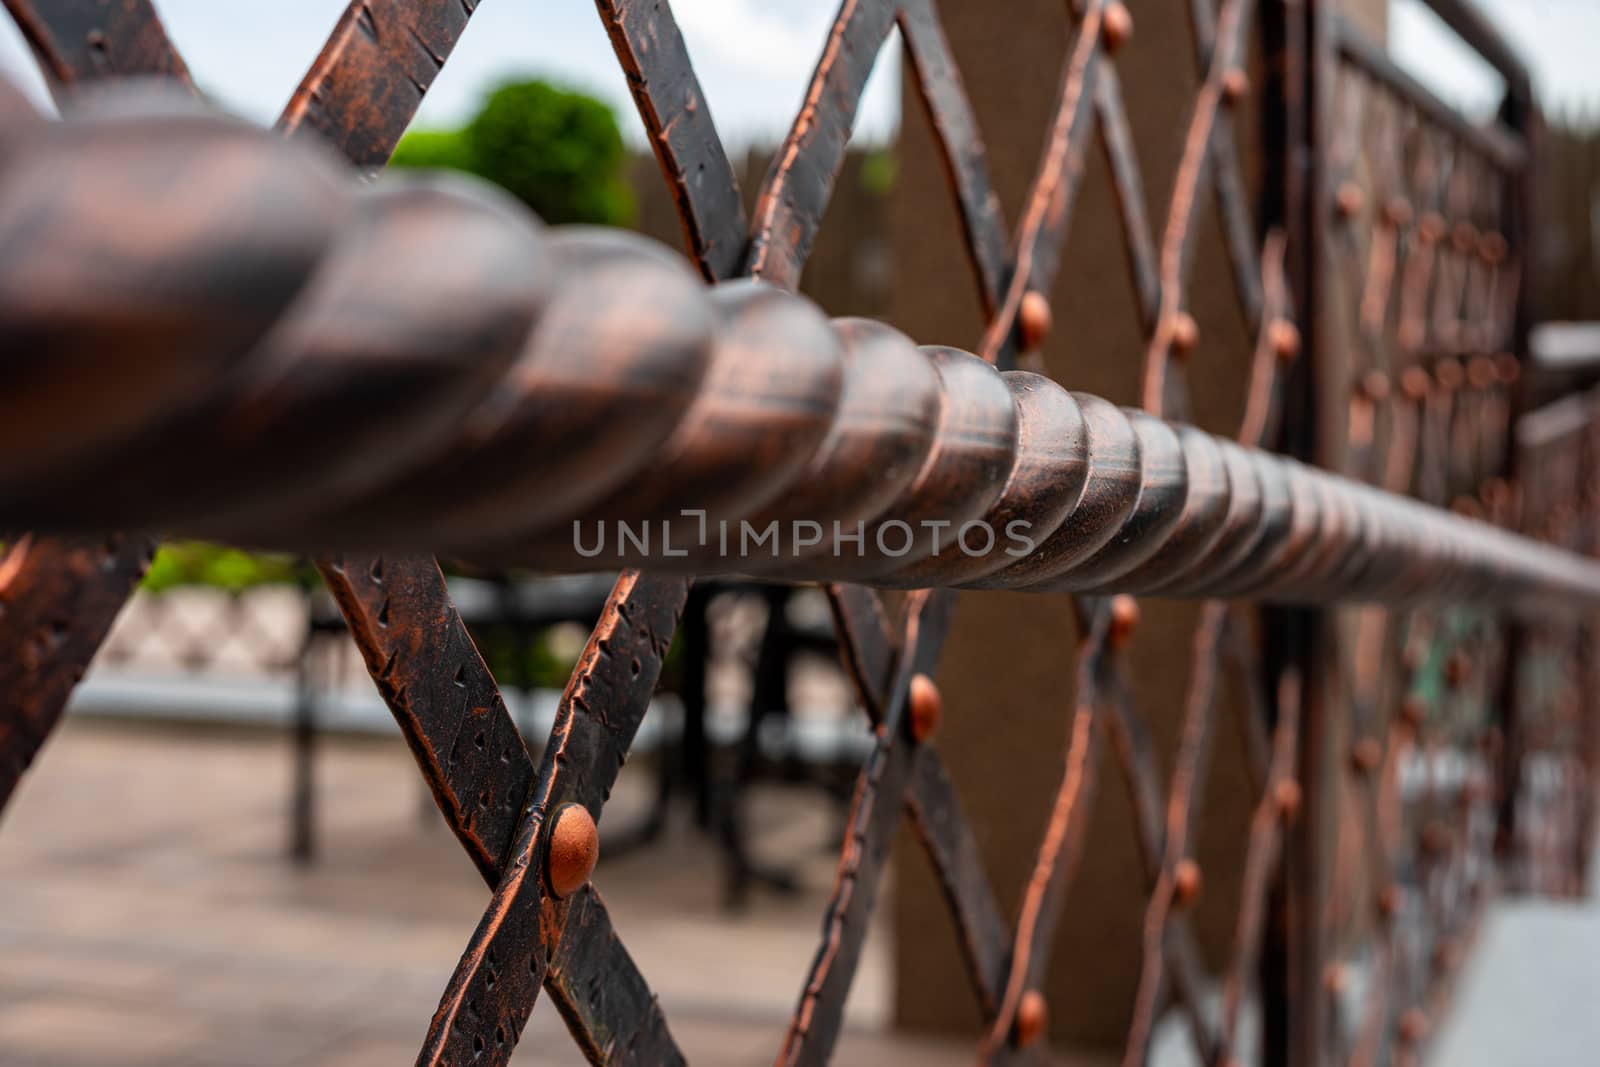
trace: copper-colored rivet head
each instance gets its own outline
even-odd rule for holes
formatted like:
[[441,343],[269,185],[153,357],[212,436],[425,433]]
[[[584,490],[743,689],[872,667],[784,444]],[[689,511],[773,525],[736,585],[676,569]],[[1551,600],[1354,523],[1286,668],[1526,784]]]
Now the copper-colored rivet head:
[[1393,197],[1385,204],[1385,215],[1389,222],[1397,228],[1409,224],[1414,214],[1411,203],[1402,197]]
[[1466,370],[1468,383],[1475,389],[1484,389],[1494,384],[1496,373],[1493,359],[1487,356],[1480,356],[1472,358],[1468,363]]
[[1445,235],[1448,225],[1443,216],[1436,212],[1426,212],[1421,218],[1419,224],[1420,235],[1426,242],[1437,242]]
[[1509,251],[1508,242],[1502,234],[1495,232],[1489,232],[1482,235],[1478,244],[1478,253],[1485,262],[1491,265],[1495,265],[1503,261]]
[[1199,340],[1199,329],[1197,321],[1188,312],[1179,312],[1173,316],[1168,327],[1173,351],[1180,356],[1185,356],[1192,352]]
[[1380,914],[1386,918],[1391,918],[1398,914],[1402,903],[1402,893],[1398,886],[1390,885],[1383,888],[1378,895],[1377,903]]
[[1022,343],[1025,350],[1034,351],[1040,347],[1049,333],[1052,325],[1052,312],[1048,301],[1044,295],[1036,291],[1030,290],[1023,295],[1019,308],[1018,317]]
[[912,736],[920,743],[926,741],[937,731],[942,715],[942,697],[936,684],[926,674],[918,673],[911,678],[909,689],[908,706]]
[[1197,862],[1190,858],[1179,860],[1173,871],[1173,902],[1176,907],[1183,908],[1192,904],[1199,896],[1203,887],[1203,874]]
[[1336,194],[1336,207],[1340,215],[1348,219],[1358,214],[1362,207],[1365,199],[1363,191],[1359,185],[1353,181],[1345,181],[1339,187]]
[[1390,384],[1388,376],[1381,370],[1373,369],[1363,375],[1359,385],[1359,390],[1361,394],[1374,403],[1383,402],[1390,394]]
[[1401,704],[1400,713],[1403,721],[1414,731],[1418,730],[1425,723],[1427,716],[1427,707],[1425,702],[1420,696],[1412,695],[1406,697]]
[[1400,381],[1401,389],[1407,398],[1415,402],[1420,402],[1426,398],[1430,389],[1430,379],[1425,370],[1418,366],[1409,366],[1402,372]]
[[1441,359],[1436,363],[1434,373],[1439,384],[1446,389],[1452,390],[1459,389],[1465,381],[1464,371],[1459,360],[1447,357]]
[[1355,770],[1364,773],[1370,773],[1380,765],[1382,757],[1382,749],[1378,739],[1371,737],[1363,737],[1352,746],[1351,755],[1351,762]]
[[1344,991],[1348,983],[1348,971],[1343,964],[1335,962],[1327,965],[1323,973],[1323,983],[1325,990],[1329,993],[1337,996]]
[[1249,80],[1245,71],[1240,68],[1230,68],[1223,76],[1221,83],[1222,94],[1224,101],[1231,105],[1236,104],[1244,98],[1249,88]]
[[1456,224],[1453,231],[1453,243],[1457,251],[1463,254],[1471,253],[1476,249],[1479,235],[1477,230],[1471,223],[1463,221]]
[[1127,642],[1140,621],[1140,610],[1136,598],[1125,594],[1114,596],[1110,604],[1111,617],[1108,637],[1112,647],[1123,647]]
[[1520,365],[1516,357],[1509,353],[1503,353],[1495,357],[1495,365],[1498,378],[1503,385],[1509,385],[1516,382],[1520,374]]
[[1397,1035],[1402,1043],[1413,1045],[1419,1043],[1426,1037],[1429,1026],[1428,1016],[1420,1008],[1411,1008],[1402,1014],[1398,1022]]
[[1130,40],[1134,31],[1133,18],[1128,8],[1118,0],[1114,0],[1103,10],[1102,21],[1102,41],[1107,51],[1114,53]]
[[1275,354],[1280,361],[1286,363],[1294,361],[1300,353],[1302,341],[1300,333],[1295,324],[1287,319],[1279,318],[1273,321],[1269,327],[1269,341]]
[[1024,992],[1018,1004],[1014,1022],[1015,1044],[1019,1047],[1027,1047],[1035,1043],[1044,1033],[1048,1024],[1048,1005],[1044,995],[1035,989]]
[[1297,817],[1302,801],[1302,791],[1298,782],[1292,779],[1281,779],[1274,787],[1274,801],[1283,819],[1291,822]]
[[555,897],[564,898],[577,891],[588,881],[597,862],[599,849],[597,827],[587,808],[577,802],[561,805],[555,814],[549,832],[545,862],[547,884]]

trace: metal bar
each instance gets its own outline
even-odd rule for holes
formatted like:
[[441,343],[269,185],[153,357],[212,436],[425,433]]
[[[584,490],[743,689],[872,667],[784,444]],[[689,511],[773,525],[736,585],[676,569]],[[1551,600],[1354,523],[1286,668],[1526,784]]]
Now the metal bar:
[[5,0],[5,5],[57,93],[76,84],[117,77],[157,77],[173,79],[185,85],[191,84],[187,67],[172,44],[150,0],[43,0]]
[[737,275],[746,255],[747,224],[736,177],[694,71],[677,22],[665,0],[597,0],[597,7],[625,74],[664,176],[676,200],[689,251],[709,280],[725,279]]
[[882,878],[918,760],[919,746],[909,720],[908,697],[912,673],[933,668],[947,628],[952,598],[932,591],[912,594],[896,678],[877,731],[878,739],[859,778],[834,887],[824,918],[823,938],[809,971],[777,1063],[789,1067],[824,1064],[829,1058],[843,1022],[844,1005],[863,947]]
[[[804,298],[743,284],[708,291],[645,239],[608,234],[539,235],[532,227],[506,226],[500,253],[526,264],[523,290],[500,294],[512,323],[542,316],[539,331],[510,371],[493,378],[441,339],[472,315],[454,290],[446,303],[418,292],[383,338],[429,337],[426,353],[390,348],[366,362],[319,340],[320,314],[338,323],[338,287],[314,301],[321,275],[294,308],[318,313],[292,325],[266,318],[256,328],[300,343],[261,349],[282,373],[236,409],[269,415],[250,432],[191,436],[187,423],[163,420],[161,396],[123,418],[131,437],[166,440],[164,479],[185,486],[180,508],[163,514],[153,493],[98,514],[111,486],[146,483],[142,449],[97,451],[83,492],[61,494],[71,472],[28,459],[83,455],[81,434],[108,432],[101,405],[32,423],[3,482],[1,523],[92,533],[123,525],[204,534],[254,532],[268,545],[430,548],[574,571],[630,565],[704,573],[780,566],[792,578],[848,577],[879,585],[995,587],[1104,592],[1134,590],[1148,571],[1173,566],[1163,550],[1173,535],[1243,492],[1264,496],[1249,566],[1229,574],[1184,573],[1172,587],[1199,597],[1234,588],[1276,601],[1481,602],[1525,611],[1586,610],[1600,602],[1600,565],[1503,531],[1065,390],[1032,374],[997,371],[970,356],[943,349],[936,364],[893,330],[851,322],[832,330]],[[313,188],[325,207],[312,218],[296,213],[309,246],[332,247],[347,219],[383,232],[412,221],[416,205],[373,219],[356,188],[282,142],[220,119],[173,116],[37,125],[16,132],[29,148],[13,157],[0,224],[0,277],[49,280],[11,285],[0,308],[0,380],[27,373],[35,390],[67,387],[28,354],[40,329],[105,369],[159,337],[184,397],[219,397],[250,368],[219,357],[252,346],[247,336],[183,330],[184,304],[154,320],[125,314],[158,281],[205,272],[220,305],[245,304],[267,283],[285,291],[317,268],[315,256],[283,260],[282,211],[242,210],[258,200],[284,205]],[[881,535],[855,553],[731,559],[716,544],[621,545],[595,555],[571,536],[574,521],[665,520],[716,496],[712,517],[737,523],[803,482],[819,522],[969,521],[974,489],[1004,485],[980,517],[1004,521],[986,549],[903,556]],[[186,191],[137,204],[145,227],[137,247],[71,223],[122,183],[110,155],[123,166],[157,165],[181,183],[228,184],[229,222],[194,220]],[[407,449],[369,448],[364,427],[385,428],[400,404],[422,411],[448,397],[449,407],[481,415],[416,421]],[[443,247],[418,244],[407,252],[367,239],[383,276],[431,276]],[[607,493],[648,471],[660,511],[646,516],[606,507]],[[315,500],[296,487],[300,459],[273,430],[291,425],[320,464]],[[754,425],[739,447],[740,492],[722,486],[728,425]],[[469,475],[451,450],[465,426],[474,432],[471,454],[492,459]],[[1006,524],[1021,518],[1033,550],[1007,555]],[[749,333],[716,328],[735,292]],[[311,417],[331,401],[325,390],[350,403],[338,425]],[[452,213],[473,203],[470,192],[437,192],[431,200]],[[1229,459],[1227,479],[1190,477],[1215,468],[1215,449]],[[225,247],[232,269],[217,278],[206,257]],[[962,424],[948,425],[938,414],[959,394]],[[380,271],[351,248],[351,277]],[[1371,562],[1346,579],[1338,565],[1359,553]],[[252,522],[232,530],[216,517],[249,512]],[[774,459],[760,470],[744,462],[753,447]],[[530,477],[554,490],[529,503]],[[520,459],[532,450],[548,457],[534,472]],[[325,372],[354,364],[359,380]],[[553,298],[538,280],[564,279]],[[797,358],[817,369],[796,379]],[[786,415],[808,411],[803,431]]]
[[1433,123],[1485,156],[1503,171],[1522,170],[1528,163],[1528,148],[1525,139],[1499,125],[1484,126],[1474,124],[1393,61],[1383,49],[1342,16],[1330,19],[1340,56],[1415,107]]
[[1002,288],[1008,258],[1002,210],[990,178],[987,158],[973,111],[932,0],[902,0],[898,19],[906,54],[948,171],[948,176],[962,215],[965,240],[978,277],[980,294],[986,313],[993,315]]
[[[115,535],[90,542],[23,535],[14,539],[0,564],[0,649],[16,650],[0,670],[0,674],[0,812],[58,720],[71,694],[154,554],[156,544],[148,537]],[[164,77],[193,90],[186,66],[148,0],[127,0],[113,5],[101,0],[60,0],[42,5],[31,0],[6,0],[6,6],[48,77],[52,91],[60,100],[65,90],[118,77]],[[0,81],[0,108],[12,121],[31,115],[31,107],[6,83]]]
[[801,108],[773,162],[755,208],[747,263],[748,271],[787,288],[796,287],[843,160],[861,94],[883,44],[895,22],[895,5],[881,0],[844,0],[814,71]]
[[478,0],[352,0],[335,26],[331,36],[293,94],[280,119],[279,128],[290,136],[314,134],[336,147],[359,168],[376,169],[385,165],[476,9]]
[[9,650],[0,659],[0,810],[58,721],[67,700],[156,548],[147,538],[112,536],[100,541],[22,537],[0,556],[0,649]]
[[1513,94],[1526,95],[1530,92],[1531,78],[1525,65],[1503,36],[1470,0],[1424,0],[1425,4],[1468,45],[1506,78],[1510,90]]
[[1051,126],[1013,244],[1012,272],[977,350],[989,362],[1007,365],[1012,359],[1011,342],[1018,329],[1022,301],[1027,292],[1048,293],[1052,288],[1060,250],[1084,170],[1088,137],[1094,132],[1095,76],[1100,61],[1104,0],[1088,0],[1077,24],[1061,74]]
[[[556,840],[566,808],[579,808],[597,818],[645,712],[687,592],[684,580],[642,577],[631,571],[620,578],[562,699],[534,787],[518,810],[517,832],[489,906],[450,979],[419,1056],[419,1065],[473,1061],[502,1064],[509,1060],[579,899],[588,871],[582,869],[578,885],[563,887],[562,863],[573,863]],[[626,960],[619,943],[615,951],[599,953],[597,963]],[[589,824],[588,866],[594,863],[593,822]],[[594,917],[600,914],[591,900],[582,906]],[[457,742],[480,748],[480,737]],[[658,1040],[671,1047],[662,1025]],[[575,950],[568,950],[568,961],[581,958]],[[462,720],[463,734],[472,723]]]

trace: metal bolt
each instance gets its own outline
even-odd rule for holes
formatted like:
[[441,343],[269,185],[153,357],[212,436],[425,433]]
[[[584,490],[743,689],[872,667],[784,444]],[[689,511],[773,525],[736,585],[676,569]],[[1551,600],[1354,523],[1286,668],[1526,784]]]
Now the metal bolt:
[[1221,83],[1222,96],[1224,101],[1231,105],[1236,104],[1244,98],[1249,88],[1249,80],[1245,70],[1238,68],[1232,68],[1224,73]]
[[1386,919],[1394,917],[1400,910],[1403,898],[1401,889],[1395,885],[1388,885],[1379,892],[1377,903],[1380,914]]
[[1478,356],[1473,358],[1468,362],[1466,370],[1468,383],[1475,389],[1485,389],[1494,383],[1496,375],[1494,360],[1487,356]]
[[1199,327],[1192,315],[1186,312],[1179,312],[1173,316],[1169,324],[1169,333],[1173,350],[1179,356],[1187,356],[1196,347],[1199,337]]
[[1399,196],[1389,199],[1385,206],[1385,215],[1388,221],[1396,227],[1402,227],[1410,223],[1414,215],[1414,211],[1410,202]]
[[1411,1008],[1402,1014],[1398,1022],[1397,1031],[1399,1040],[1405,1044],[1412,1045],[1418,1044],[1426,1037],[1429,1027],[1429,1019],[1425,1012],[1418,1008]]
[[1113,648],[1124,647],[1139,623],[1140,617],[1140,609],[1135,598],[1125,594],[1114,596],[1111,603],[1111,618],[1108,635],[1109,641]]
[[1364,774],[1372,773],[1380,764],[1382,759],[1382,748],[1377,739],[1372,737],[1363,737],[1352,746],[1351,755],[1351,762],[1355,770]]
[[912,678],[909,685],[908,706],[912,736],[919,743],[925,742],[937,731],[942,715],[942,695],[933,680],[923,673],[917,673]]
[[1449,357],[1438,359],[1434,369],[1435,378],[1442,387],[1449,390],[1459,389],[1465,380],[1465,373],[1459,360]]
[[551,822],[546,849],[545,866],[547,884],[555,898],[565,898],[580,889],[589,879],[597,862],[599,849],[597,827],[587,808],[577,803],[567,803],[558,808]]
[[1375,369],[1367,372],[1362,378],[1358,387],[1361,394],[1374,403],[1379,403],[1388,398],[1390,391],[1389,377],[1383,371]]
[[1300,333],[1294,323],[1285,318],[1277,318],[1269,325],[1269,341],[1278,359],[1285,363],[1293,362],[1300,353],[1302,342]]
[[1339,214],[1347,219],[1352,218],[1360,212],[1365,199],[1365,195],[1359,184],[1353,181],[1345,181],[1339,186],[1336,196],[1336,207]]
[[1302,803],[1302,791],[1298,782],[1292,779],[1282,779],[1274,786],[1273,797],[1280,814],[1286,822],[1292,822],[1297,816]]
[[1035,1043],[1045,1032],[1048,1022],[1048,1004],[1043,994],[1036,990],[1028,990],[1022,995],[1017,1008],[1014,1023],[1015,1043],[1017,1047],[1027,1047]]
[[1115,53],[1132,37],[1134,30],[1133,18],[1128,8],[1119,0],[1114,0],[1103,10],[1101,31],[1103,45],[1108,52]]
[[1408,399],[1417,402],[1423,401],[1427,396],[1430,390],[1430,379],[1426,371],[1418,366],[1409,366],[1402,372],[1400,382],[1402,391]]
[[1178,908],[1186,908],[1197,900],[1203,887],[1203,874],[1197,862],[1190,858],[1184,858],[1178,862],[1174,869],[1173,878],[1173,905]]
[[1033,351],[1040,347],[1051,330],[1052,322],[1052,314],[1049,302],[1044,295],[1031,289],[1023,295],[1019,309],[1019,324],[1024,350]]
[[1498,377],[1502,385],[1509,385],[1515,383],[1520,375],[1520,364],[1516,356],[1509,353],[1503,353],[1495,357],[1495,364]]
[[1495,265],[1503,261],[1509,251],[1507,239],[1501,234],[1496,232],[1489,232],[1482,235],[1479,241],[1478,250],[1480,257],[1488,264]]

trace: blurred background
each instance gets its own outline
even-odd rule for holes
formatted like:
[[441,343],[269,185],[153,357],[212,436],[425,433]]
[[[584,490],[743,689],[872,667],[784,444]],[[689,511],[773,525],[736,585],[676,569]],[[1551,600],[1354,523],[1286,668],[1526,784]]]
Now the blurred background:
[[[304,561],[185,542],[164,547],[0,824],[0,1064],[387,1064],[408,1062],[487,895],[438,815],[335,610]],[[598,884],[694,1063],[751,1063],[769,1060],[813,953],[855,775],[871,740],[840,667],[826,603],[814,592],[723,581],[699,586],[604,824]],[[462,170],[503,186],[549,222],[628,226],[677,246],[680,226],[599,19],[582,0],[486,0],[428,97],[393,166]],[[977,310],[966,271],[920,109],[901,110],[901,63],[892,37],[871,80],[841,178],[804,278],[804,289],[832,314],[884,317],[923,339],[971,342]],[[1479,0],[1532,66],[1545,115],[1535,290],[1539,320],[1600,321],[1600,10],[1595,0]],[[673,6],[748,199],[759,186],[803,92],[836,5],[825,0],[680,0]],[[887,895],[853,991],[839,1063],[968,1063],[970,1010],[954,1009],[948,949],[921,950],[950,939],[920,871]],[[609,577],[552,580],[451,568],[452,591],[531,746],[542,744],[561,690],[609,586]],[[157,5],[200,86],[223,106],[270,124],[342,10],[342,0],[161,0]],[[946,3],[946,22],[990,145],[998,191],[1015,218],[1065,39],[1057,1],[1002,0],[970,14]],[[1538,972],[1574,933],[1540,910],[1509,934],[1488,932],[1500,982],[1465,995],[1521,1004],[1518,1027],[1558,1029],[1547,1063],[1583,1063],[1595,1037],[1573,998],[1600,991],[1592,966],[1541,985]],[[1011,651],[1046,664],[981,710],[1015,726],[1016,793],[1049,795],[1063,717],[1024,698],[1058,684],[1069,615],[1034,602]],[[1142,35],[1123,64],[1153,195],[1164,195],[1191,75],[1161,69],[1158,39],[1186,32],[1176,1],[1134,6]],[[1413,1],[1355,3],[1411,73],[1471,113],[1488,115],[1500,97],[1497,79]],[[996,872],[1024,868],[1039,827],[1007,820],[1008,806],[1047,811],[983,783],[986,760],[1001,758],[981,744],[951,761]],[[1057,377],[1127,400],[1130,386],[1083,362],[1123,340],[1066,328],[1045,355]],[[1113,1000],[1136,960],[1136,932],[1114,919],[1099,932],[1063,931],[1106,959],[1099,981]],[[553,1010],[539,1009],[515,1062],[581,1063]],[[1101,293],[1068,252],[1057,323],[1088,322]],[[1600,331],[1577,325],[1548,335],[1553,360],[1580,369],[1600,361]],[[44,101],[43,83],[10,23],[0,18],[0,68]],[[1440,1063],[1509,1063],[1482,1029],[1445,1036]],[[1020,609],[968,609],[951,643],[954,661],[984,661],[970,631]],[[1082,1063],[1121,1017],[1082,1021]],[[1600,958],[1600,914],[1580,914],[1580,923],[1587,958]],[[1091,172],[1082,215],[1091,234],[1105,175]],[[1108,850],[1102,892],[1114,895],[1128,857]],[[981,28],[1003,18],[1016,26],[1050,25],[1053,36]]]

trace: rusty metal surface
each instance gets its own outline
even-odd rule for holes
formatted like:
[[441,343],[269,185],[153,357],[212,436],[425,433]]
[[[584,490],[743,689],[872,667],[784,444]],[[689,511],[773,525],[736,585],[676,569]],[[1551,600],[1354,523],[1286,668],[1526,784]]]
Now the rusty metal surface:
[[0,660],[0,808],[54,727],[72,691],[154,552],[154,543],[146,538],[113,536],[95,541],[22,536],[0,556],[0,646],[8,651]]
[[[1494,869],[1540,892],[1572,892],[1588,856],[1599,745],[1592,627],[1567,620],[1600,601],[1592,408],[1532,420],[1516,449],[1528,75],[1486,22],[1458,0],[1432,0],[1438,14],[1507,78],[1508,104],[1489,128],[1464,123],[1315,0],[1189,2],[1196,83],[1176,180],[1154,230],[1117,75],[1115,52],[1135,28],[1123,4],[1074,0],[1050,129],[1010,239],[935,0],[845,0],[750,220],[668,4],[602,0],[597,4],[681,214],[692,267],[636,238],[544,228],[515,206],[449,182],[384,183],[360,192],[319,150],[324,141],[362,170],[382,165],[474,11],[462,0],[356,0],[299,87],[279,126],[298,146],[169,103],[47,124],[0,88],[0,135],[8,145],[0,228],[29,238],[0,242],[2,525],[78,532],[149,528],[329,550],[320,567],[448,822],[494,894],[442,998],[419,1062],[506,1062],[543,987],[593,1063],[680,1063],[661,1011],[588,878],[597,815],[639,723],[689,586],[684,574],[730,569],[853,583],[827,586],[849,671],[879,739],[860,777],[820,946],[778,1055],[783,1064],[829,1059],[892,839],[906,813],[944,890],[984,1022],[984,1062],[1045,1062],[1048,1008],[1038,988],[1108,759],[1129,792],[1147,892],[1141,975],[1123,1062],[1143,1063],[1160,1010],[1175,1006],[1202,1062],[1235,1063],[1249,989],[1261,991],[1264,1063],[1411,1062],[1424,1045]],[[1076,592],[1078,675],[1060,787],[1018,915],[1006,922],[937,749],[935,667],[955,592],[966,584]],[[867,75],[895,25],[945,159],[988,327],[973,349],[923,349],[874,322],[834,320],[792,294],[825,211]],[[625,569],[568,688],[543,763],[534,767],[428,556],[359,554],[358,549],[442,550],[558,569],[650,563],[649,576]],[[1,801],[42,740],[149,552],[142,537],[86,544],[36,537],[14,544],[0,567],[0,647],[17,648],[0,717]],[[1146,351],[1139,413],[1014,369],[1041,341],[1091,140],[1108,162]],[[1319,606],[1329,636],[1316,661],[1261,656],[1248,604],[1207,600],[1194,633],[1178,749],[1165,769],[1124,666],[1139,614],[1134,592]],[[1235,766],[1257,792],[1219,1014],[1203,1004],[1207,975],[1185,913],[1205,880],[1191,854],[1207,777],[1222,754],[1218,690],[1225,680],[1244,694]],[[122,73],[188,78],[148,4],[121,0],[7,1],[55,87]],[[1227,441],[1192,428],[1190,279],[1209,195],[1254,353],[1241,424]],[[831,537],[790,559],[730,563],[692,545],[687,506],[711,519],[862,521],[869,550],[840,560]],[[905,558],[870,543],[892,520],[1039,524],[1031,554],[937,552],[924,537]],[[572,519],[668,522],[683,556],[629,553],[599,564],[574,552]],[[1253,218],[1234,130],[1254,107],[1268,130],[1268,189]],[[1347,961],[1371,961],[1373,978],[1353,1038],[1330,1023]],[[86,209],[142,220],[114,243],[80,242],[71,222]],[[72,391],[85,373],[113,386],[116,403],[82,420]],[[1243,63],[1257,21],[1267,26],[1267,85],[1251,87]],[[136,199],[126,175],[162,176],[163,200]],[[1326,471],[1259,450],[1282,445]],[[203,216],[198,190],[230,213]],[[916,589],[891,600],[867,584]]]

